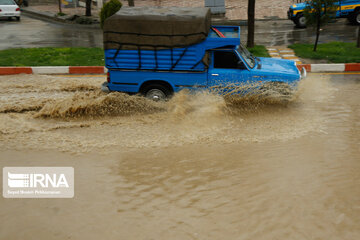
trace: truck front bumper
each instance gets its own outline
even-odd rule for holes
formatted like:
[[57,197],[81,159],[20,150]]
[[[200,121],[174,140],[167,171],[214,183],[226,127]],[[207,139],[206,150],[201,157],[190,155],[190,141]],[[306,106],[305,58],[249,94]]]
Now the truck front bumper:
[[305,79],[307,76],[307,72],[305,68],[303,66],[300,73],[301,77],[301,79]]
[[290,8],[287,12],[288,19],[293,20],[294,21],[296,17],[295,15],[294,17],[293,10]]

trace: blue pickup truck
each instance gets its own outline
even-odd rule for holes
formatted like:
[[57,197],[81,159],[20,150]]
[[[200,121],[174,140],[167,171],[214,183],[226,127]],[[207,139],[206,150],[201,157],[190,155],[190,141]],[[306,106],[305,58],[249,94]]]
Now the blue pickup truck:
[[[360,0],[340,0],[336,2],[337,7],[336,14],[335,18],[348,18],[349,21],[354,24],[360,24]],[[307,2],[306,1],[303,3],[298,3],[291,6],[290,7],[288,13],[288,18],[291,20],[295,23],[297,27],[302,28],[306,27],[306,21],[305,17],[303,13],[306,6],[307,6]]]
[[[300,79],[306,75],[305,68],[300,73],[295,62],[290,60],[254,57],[240,42],[240,26],[211,26],[207,22],[199,28],[199,24],[208,18],[209,10],[179,9],[145,9],[132,8],[123,13],[124,9],[120,10],[117,16],[113,16],[104,22],[104,36],[105,60],[108,71],[108,79],[102,86],[103,91],[117,91],[131,93],[140,93],[153,100],[162,100],[185,88],[193,90],[224,86],[235,86],[243,84],[259,83],[264,84],[273,82],[290,86],[295,86]],[[187,14],[182,14],[180,19],[174,19],[173,12],[185,11]],[[158,16],[154,16],[154,11],[171,12],[160,16],[160,20],[168,19],[160,22]],[[135,20],[136,10],[141,12],[142,21]],[[197,24],[186,25],[186,20],[193,21],[198,21]],[[160,28],[165,22],[166,28],[173,28],[172,30]],[[180,26],[177,21],[182,21],[181,29],[176,29]],[[172,25],[168,23],[172,21],[176,22]],[[149,26],[142,26],[149,23]],[[128,11],[133,11],[130,15]],[[148,29],[152,27],[156,29]]]

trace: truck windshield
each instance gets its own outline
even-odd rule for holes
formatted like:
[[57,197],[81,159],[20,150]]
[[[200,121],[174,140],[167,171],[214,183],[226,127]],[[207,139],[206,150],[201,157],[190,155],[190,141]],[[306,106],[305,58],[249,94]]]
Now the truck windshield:
[[241,43],[237,49],[238,52],[246,62],[249,66],[250,68],[254,68],[255,64],[255,58]]

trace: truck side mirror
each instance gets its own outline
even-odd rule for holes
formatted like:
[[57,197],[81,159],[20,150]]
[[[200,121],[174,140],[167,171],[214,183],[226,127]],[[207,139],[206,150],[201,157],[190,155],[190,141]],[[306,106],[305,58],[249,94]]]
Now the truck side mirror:
[[238,69],[246,69],[246,67],[243,61],[239,60],[241,61],[238,61],[237,66]]

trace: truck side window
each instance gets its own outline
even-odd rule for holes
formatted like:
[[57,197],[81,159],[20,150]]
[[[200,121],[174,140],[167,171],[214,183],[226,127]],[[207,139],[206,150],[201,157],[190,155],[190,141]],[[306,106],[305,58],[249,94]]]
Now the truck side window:
[[237,69],[238,67],[238,63],[239,59],[237,55],[233,52],[227,51],[214,51],[214,68]]

